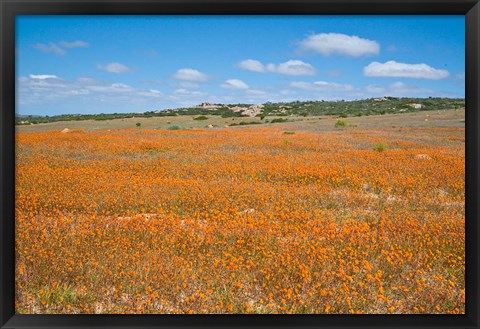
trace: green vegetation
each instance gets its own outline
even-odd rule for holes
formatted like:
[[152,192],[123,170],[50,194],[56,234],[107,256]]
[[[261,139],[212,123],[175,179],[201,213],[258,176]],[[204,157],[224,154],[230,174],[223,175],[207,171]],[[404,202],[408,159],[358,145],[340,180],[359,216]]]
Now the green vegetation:
[[289,120],[285,118],[277,118],[272,120],[271,119],[271,123],[281,123],[286,122]]
[[141,127],[141,123],[139,122],[137,122],[136,125],[136,127]]
[[386,150],[387,149],[387,145],[385,143],[379,142],[380,143],[376,143],[372,145],[373,150],[380,152],[382,152]]
[[237,126],[251,125],[256,124],[261,124],[261,122],[249,121],[251,122],[246,122],[234,123],[229,125],[230,127]]
[[296,133],[291,131],[290,131],[287,131],[283,132],[283,134],[287,135],[291,135]]
[[335,122],[335,127],[344,127],[348,126],[348,123],[346,121],[342,120],[337,120],[336,124]]
[[170,126],[166,129],[171,130],[180,130],[181,128],[181,127],[177,125],[174,125]]
[[[360,116],[403,113],[436,110],[461,109],[465,107],[465,100],[458,98],[406,98],[385,97],[351,101],[301,101],[277,103],[268,102],[264,104],[263,111],[256,116],[263,120],[268,117],[309,116],[331,115],[342,118]],[[234,112],[231,108],[236,107],[247,108],[253,104],[215,104],[217,108],[194,107],[143,112],[139,113],[83,114],[69,114],[53,116],[16,116],[16,125],[25,125],[63,121],[98,120],[107,120],[133,118],[142,118],[172,116],[196,116],[194,120],[204,120],[208,119],[207,115],[219,116],[223,118],[244,117],[241,111]],[[283,122],[278,119],[273,119],[270,123]]]
[[60,303],[64,303],[70,305],[72,305],[81,300],[87,298],[87,297],[79,295],[72,286],[60,286],[55,282],[55,286],[51,287],[45,286],[34,292],[39,301],[42,302],[51,304]]

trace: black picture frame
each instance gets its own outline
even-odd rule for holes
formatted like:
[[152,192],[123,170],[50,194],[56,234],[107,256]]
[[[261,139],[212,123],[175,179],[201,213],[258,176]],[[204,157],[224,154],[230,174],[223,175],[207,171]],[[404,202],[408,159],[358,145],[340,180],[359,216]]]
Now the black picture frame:
[[[275,1],[255,0],[99,0],[0,0],[1,76],[0,98],[1,102],[0,133],[0,180],[1,184],[0,207],[1,220],[0,225],[1,246],[0,281],[0,327],[5,329],[22,328],[223,328],[231,327],[240,328],[368,328],[378,327],[413,328],[479,328],[480,305],[479,273],[479,197],[478,193],[480,160],[479,144],[480,134],[479,97],[480,5],[477,0],[302,0],[279,0]],[[158,14],[173,15],[177,14],[242,15],[268,14],[277,15],[312,15],[316,14],[337,15],[465,15],[466,27],[466,182],[466,314],[462,315],[23,315],[15,314],[14,299],[14,272],[15,242],[14,219],[15,199],[14,195],[15,171],[15,15],[61,15],[147,15]]]

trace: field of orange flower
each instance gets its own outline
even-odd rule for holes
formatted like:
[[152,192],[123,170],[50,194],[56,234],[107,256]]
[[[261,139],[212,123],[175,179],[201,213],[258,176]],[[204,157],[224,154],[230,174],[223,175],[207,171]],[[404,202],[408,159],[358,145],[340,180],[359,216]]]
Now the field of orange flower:
[[82,131],[17,134],[16,219],[16,309],[18,313],[465,313],[464,203],[465,145],[463,128],[416,128],[285,133],[280,125],[273,127],[165,131],[136,129],[88,132]]

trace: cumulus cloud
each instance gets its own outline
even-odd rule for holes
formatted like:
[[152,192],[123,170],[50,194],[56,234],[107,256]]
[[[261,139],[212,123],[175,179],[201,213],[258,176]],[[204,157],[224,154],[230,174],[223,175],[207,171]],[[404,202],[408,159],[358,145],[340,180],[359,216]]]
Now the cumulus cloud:
[[241,62],[237,65],[240,68],[251,71],[262,73],[266,72],[277,73],[287,75],[297,76],[304,75],[316,75],[316,70],[312,65],[299,60],[289,60],[286,62],[278,64],[278,65],[271,63],[265,65],[257,60],[248,59]]
[[241,80],[237,79],[230,79],[228,80],[227,80],[222,84],[221,85],[222,88],[229,89],[249,89],[249,87],[246,83]]
[[201,96],[205,95],[205,94],[199,91],[194,91],[181,88],[179,89],[175,89],[173,93],[176,95],[187,96]]
[[59,77],[55,75],[34,75],[32,74],[28,76],[32,79],[42,80],[49,79],[59,79]]
[[58,44],[51,42],[47,44],[39,43],[35,44],[33,47],[36,49],[45,53],[52,53],[58,56],[63,56],[67,54],[67,52],[64,48],[82,48],[87,47],[90,45],[86,42],[78,40],[77,40],[76,41],[70,42],[62,41]]
[[312,65],[306,63],[299,60],[290,60],[288,61],[280,64],[276,67],[275,72],[286,75],[291,75],[295,76],[304,75],[314,75],[316,72]]
[[113,63],[109,63],[105,65],[97,65],[98,69],[111,73],[119,74],[123,73],[127,73],[131,71],[131,69],[127,66],[120,63],[114,62]]
[[348,35],[337,33],[322,33],[310,35],[299,43],[299,51],[305,52],[306,51],[311,51],[325,56],[334,55],[342,55],[356,57],[377,55],[380,51],[380,46],[376,41],[362,38],[355,36]]
[[377,62],[373,62],[366,66],[363,71],[365,76],[370,77],[387,77],[424,79],[437,80],[445,78],[449,76],[449,72],[441,69],[436,69],[426,64],[412,64],[400,63],[392,60],[384,63]]
[[434,90],[419,87],[411,85],[408,85],[403,82],[398,81],[391,84],[385,85],[368,85],[364,87],[365,91],[376,96],[408,96],[413,94],[417,95],[420,94],[427,95],[431,95],[438,94],[438,92]]
[[77,40],[72,42],[62,41],[58,44],[64,48],[84,48],[89,46],[89,43],[83,41]]
[[135,102],[140,102],[147,98],[165,98],[165,96],[161,91],[154,89],[139,89],[123,83],[114,82],[114,83],[96,80],[88,77],[82,77],[72,81],[64,80],[58,76],[49,74],[37,75],[33,75],[19,77],[17,80],[17,99],[20,104],[43,104],[63,100],[81,97],[83,96],[88,97],[88,101],[94,101],[96,100],[116,102],[120,101]]
[[175,79],[191,81],[205,81],[209,79],[209,76],[197,70],[190,68],[182,68],[177,71],[173,76]]
[[36,49],[45,53],[52,53],[58,56],[63,56],[67,54],[67,52],[54,43],[49,43],[48,45],[46,44],[38,43],[33,46]]
[[97,85],[87,86],[86,88],[89,90],[100,92],[111,93],[127,93],[135,90],[131,86],[121,83],[112,83],[114,84],[106,85]]
[[241,61],[237,66],[242,69],[251,71],[255,72],[259,72],[261,73],[266,71],[265,67],[260,61],[251,59],[246,59],[248,60]]
[[355,88],[351,85],[347,84],[341,84],[323,81],[318,81],[310,83],[310,82],[295,81],[290,84],[293,87],[302,89],[307,90],[330,91],[351,91]]

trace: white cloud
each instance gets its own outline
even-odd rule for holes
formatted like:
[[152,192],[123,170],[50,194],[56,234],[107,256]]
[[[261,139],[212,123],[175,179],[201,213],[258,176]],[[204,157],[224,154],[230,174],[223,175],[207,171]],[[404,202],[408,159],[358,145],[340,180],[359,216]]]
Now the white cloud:
[[205,94],[199,91],[194,91],[181,88],[180,89],[176,89],[174,92],[175,95],[190,96],[201,96]]
[[251,71],[262,73],[266,72],[277,73],[287,75],[297,76],[304,75],[315,75],[316,71],[312,65],[299,60],[289,60],[286,62],[278,64],[278,65],[271,63],[265,65],[257,60],[248,59],[241,62],[237,65],[240,68]]
[[307,90],[330,91],[351,91],[355,88],[351,85],[347,84],[341,84],[329,82],[321,81],[317,81],[312,83],[308,82],[296,81],[289,84],[293,87],[302,89]]
[[399,63],[393,60],[383,63],[373,62],[364,68],[364,75],[368,77],[396,77],[437,80],[445,78],[449,76],[449,72],[441,69],[436,69],[426,64],[413,64]]
[[76,41],[70,42],[62,41],[58,44],[61,44],[59,45],[65,48],[84,48],[89,46],[89,43],[83,41],[77,40]]
[[312,65],[306,63],[299,60],[290,60],[288,61],[280,64],[276,67],[275,72],[286,75],[292,75],[296,76],[303,75],[314,75],[316,72]]
[[431,95],[438,94],[438,92],[434,90],[419,87],[405,84],[405,83],[398,81],[388,85],[368,85],[364,87],[365,91],[376,96],[408,96],[421,94],[426,95]]
[[149,90],[142,91],[144,90],[137,91],[137,95],[141,96],[152,97],[156,98],[164,96],[165,95],[161,92],[157,90],[153,89],[149,89]]
[[50,79],[59,79],[59,77],[55,75],[29,75],[30,78],[33,79],[41,80]]
[[237,65],[239,68],[251,71],[258,72],[265,72],[266,68],[265,67],[260,61],[251,59],[248,59],[241,62]]
[[114,84],[106,85],[98,85],[88,86],[87,89],[94,91],[100,92],[113,93],[127,93],[135,90],[131,86],[121,83],[112,83]]
[[123,83],[110,83],[93,79],[88,77],[81,77],[74,81],[66,81],[54,75],[32,75],[28,76],[19,77],[17,81],[17,99],[20,104],[43,104],[69,99],[76,99],[83,96],[85,101],[108,101],[113,103],[121,101],[133,103],[138,102],[142,102],[147,98],[163,98],[167,97],[161,91],[154,89],[139,89]]
[[98,69],[111,73],[119,74],[124,73],[130,72],[131,70],[130,68],[125,65],[124,65],[120,63],[115,62],[104,65],[97,65]]
[[380,45],[375,41],[354,36],[336,33],[322,33],[309,36],[305,39],[299,42],[299,51],[312,51],[327,56],[335,54],[356,57],[377,55],[380,51]]
[[230,80],[226,80],[221,86],[222,88],[231,89],[249,89],[249,86],[244,82],[238,79],[228,79]]
[[91,84],[95,84],[96,80],[90,77],[82,76],[83,77],[79,77],[77,80],[79,83],[88,85]]
[[67,54],[67,52],[64,48],[74,48],[87,47],[90,45],[86,42],[78,40],[71,42],[62,41],[58,44],[51,42],[47,44],[38,43],[32,46],[36,49],[45,53],[52,53],[58,56],[63,56]]
[[38,42],[35,46],[34,44],[34,48],[41,51],[45,53],[53,53],[58,56],[63,56],[67,54],[67,52],[63,49],[58,46],[54,43],[49,43],[48,45],[39,43]]
[[191,81],[205,81],[209,79],[209,76],[197,70],[189,68],[182,68],[184,69],[180,69],[172,76],[176,79]]

